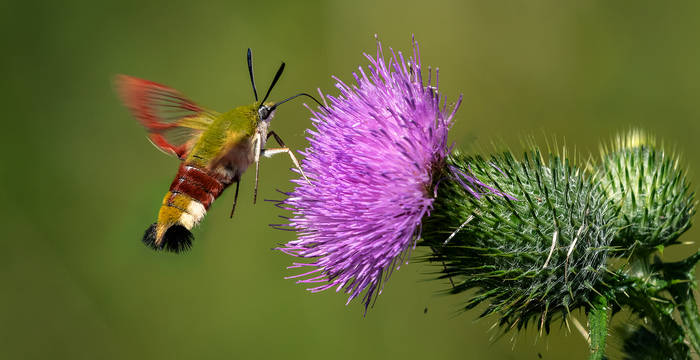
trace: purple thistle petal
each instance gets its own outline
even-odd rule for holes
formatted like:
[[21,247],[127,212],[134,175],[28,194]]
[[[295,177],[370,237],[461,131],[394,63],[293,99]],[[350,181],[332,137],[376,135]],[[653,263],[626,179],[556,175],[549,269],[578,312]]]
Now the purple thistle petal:
[[327,112],[312,111],[313,130],[308,130],[310,146],[303,153],[302,168],[313,184],[300,179],[293,181],[297,186],[283,203],[294,210],[288,226],[297,230],[298,239],[289,242],[278,250],[295,257],[309,259],[309,263],[295,263],[289,268],[314,267],[311,271],[289,277],[300,283],[316,284],[308,291],[317,292],[333,288],[349,294],[348,303],[364,292],[362,299],[366,309],[381,291],[382,281],[410,257],[410,250],[420,234],[421,220],[431,211],[434,197],[433,170],[443,165],[450,150],[447,145],[447,135],[458,104],[449,112],[437,88],[437,78],[433,88],[429,75],[427,87],[423,86],[418,45],[413,41],[413,57],[406,61],[400,51],[397,57],[392,48],[388,64],[378,41],[376,58],[365,54],[370,64],[353,74],[356,82],[352,87],[335,77],[339,96],[325,96]]
[[[479,200],[484,193],[475,192],[474,188],[485,188],[488,192],[501,197],[505,197],[511,200],[517,201],[517,198],[507,193],[501,191],[483,182],[477,178],[471,175],[454,166],[450,165],[449,168],[452,173],[452,177],[468,192]],[[498,167],[492,164],[496,169],[502,172]],[[471,166],[469,166],[469,173],[471,173]]]

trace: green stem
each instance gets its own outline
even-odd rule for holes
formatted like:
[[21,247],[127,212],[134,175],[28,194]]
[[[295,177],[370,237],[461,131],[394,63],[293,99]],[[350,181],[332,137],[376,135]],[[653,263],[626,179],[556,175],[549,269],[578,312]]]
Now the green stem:
[[591,354],[589,358],[591,360],[601,360],[605,358],[605,350],[606,340],[608,333],[608,312],[607,299],[603,296],[599,296],[594,300],[593,305],[589,313],[590,341],[590,346]]
[[[690,349],[685,341],[687,330],[673,318],[673,311],[676,305],[682,303],[687,299],[691,284],[695,284],[686,262],[649,264],[648,256],[641,256],[636,259],[629,260],[631,265],[629,274],[636,279],[634,285],[627,289],[628,297],[624,297],[624,302],[638,314],[648,321],[648,327],[658,338],[657,350],[673,359],[690,359]],[[665,299],[662,293],[668,289],[673,299]],[[694,313],[697,321],[697,309]],[[700,325],[699,323],[690,321],[694,324]],[[659,274],[663,278],[657,278]]]
[[683,327],[683,334],[695,351],[696,353],[700,354],[700,317],[693,291],[696,285],[695,272],[695,267],[700,259],[700,251],[683,260],[673,263],[664,263],[662,267],[665,279],[670,285],[668,289],[677,307]]
[[690,342],[696,353],[700,354],[700,318],[695,298],[692,294],[692,289],[688,289],[688,293],[683,302],[679,304],[678,308],[681,320],[686,330],[686,337]]
[[661,312],[657,312],[654,318],[650,319],[653,328],[663,343],[662,346],[667,349],[671,359],[690,359],[690,353],[687,345],[683,343],[684,331],[671,316]]

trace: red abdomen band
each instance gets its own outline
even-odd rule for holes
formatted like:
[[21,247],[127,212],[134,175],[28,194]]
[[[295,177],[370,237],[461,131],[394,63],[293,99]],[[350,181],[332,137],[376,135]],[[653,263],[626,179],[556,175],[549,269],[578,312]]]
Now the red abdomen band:
[[192,166],[182,163],[175,178],[170,187],[170,191],[185,194],[200,202],[207,210],[211,204],[223,191],[225,187],[222,183],[202,170]]

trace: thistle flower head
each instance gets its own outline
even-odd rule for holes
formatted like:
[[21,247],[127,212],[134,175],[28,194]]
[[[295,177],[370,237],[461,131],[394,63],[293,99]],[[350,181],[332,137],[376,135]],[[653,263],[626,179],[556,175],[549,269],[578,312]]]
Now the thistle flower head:
[[449,291],[456,294],[471,291],[464,309],[470,309],[482,303],[488,304],[482,316],[499,313],[500,323],[507,329],[524,327],[533,321],[547,330],[552,319],[558,316],[567,316],[570,310],[586,305],[594,294],[605,269],[614,229],[609,223],[613,217],[612,209],[602,192],[583,171],[556,155],[550,155],[548,159],[535,150],[517,161],[509,152],[487,159],[455,153],[448,158],[449,165],[463,171],[469,171],[476,181],[490,184],[494,190],[477,198],[456,179],[451,178],[441,182],[432,214],[424,220],[423,245],[430,246],[433,252],[430,259],[440,267],[443,278],[449,278],[453,285]]
[[302,152],[305,157],[301,167],[312,181],[295,180],[296,186],[283,203],[294,212],[286,226],[298,232],[298,239],[289,242],[279,249],[284,253],[308,260],[292,264],[291,268],[308,269],[293,277],[300,283],[316,285],[308,290],[316,292],[332,288],[349,294],[348,303],[366,290],[363,299],[366,308],[381,290],[380,283],[404,262],[420,231],[421,219],[430,212],[434,199],[434,176],[444,165],[444,160],[448,153],[447,134],[459,101],[450,110],[438,93],[437,70],[434,84],[429,70],[427,79],[423,79],[418,45],[413,41],[413,56],[406,60],[401,52],[390,51],[390,56],[386,56],[378,42],[376,56],[365,55],[370,64],[365,68],[360,67],[354,75],[355,84],[348,85],[335,77],[340,94],[336,97],[328,96],[327,110],[313,112],[314,130],[308,130],[310,146]]
[[694,194],[689,191],[689,184],[676,156],[663,150],[663,146],[657,146],[654,138],[641,130],[632,130],[625,134],[618,135],[611,145],[603,147],[600,167],[597,175],[607,195],[615,205],[618,214],[617,225],[620,229],[613,244],[629,251],[635,250],[647,253],[674,244],[679,236],[690,227],[692,216],[695,210]]

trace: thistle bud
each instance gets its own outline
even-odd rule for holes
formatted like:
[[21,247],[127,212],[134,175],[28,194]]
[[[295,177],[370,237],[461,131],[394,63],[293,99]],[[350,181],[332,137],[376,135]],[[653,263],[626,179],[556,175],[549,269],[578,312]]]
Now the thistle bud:
[[[424,221],[423,244],[432,248],[431,260],[442,266],[442,278],[449,278],[453,285],[450,292],[470,294],[464,309],[470,309],[482,303],[488,304],[481,316],[497,313],[500,317],[500,325],[522,328],[532,321],[548,330],[550,322],[556,316],[567,316],[570,310],[585,305],[592,296],[605,269],[614,230],[610,225],[613,218],[613,211],[603,192],[584,172],[558,156],[552,154],[546,160],[537,149],[525,154],[523,160],[517,160],[508,152],[487,159],[454,153],[447,160],[452,173],[443,177],[439,184],[433,212]],[[479,188],[471,187],[463,180],[477,180],[470,183],[490,184]]]
[[617,216],[617,226],[619,230],[614,239],[613,244],[631,252],[649,253],[676,243],[677,238],[690,227],[695,204],[694,194],[689,192],[689,184],[676,156],[665,152],[662,146],[656,146],[654,138],[639,130],[634,130],[619,136],[608,146],[603,146],[601,163],[597,176],[606,194],[614,205]]

